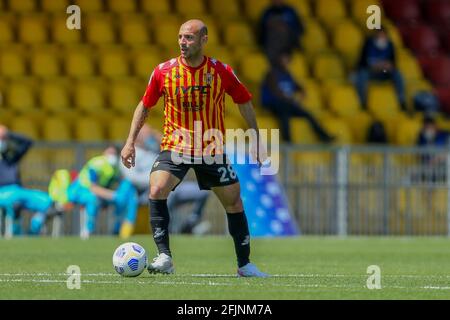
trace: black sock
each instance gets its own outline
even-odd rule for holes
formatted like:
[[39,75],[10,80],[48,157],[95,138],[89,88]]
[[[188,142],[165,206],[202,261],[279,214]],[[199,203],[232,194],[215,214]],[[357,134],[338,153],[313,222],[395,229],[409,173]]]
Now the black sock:
[[235,246],[235,251],[237,256],[238,266],[241,267],[249,263],[250,247],[250,238],[247,220],[244,212],[237,213],[227,213],[228,224],[228,228],[230,233],[233,238]]
[[155,200],[149,199],[150,215],[150,222],[153,233],[153,237],[156,245],[160,254],[164,253],[171,256],[169,245],[169,232],[168,228],[170,220],[169,212],[167,205],[167,200]]

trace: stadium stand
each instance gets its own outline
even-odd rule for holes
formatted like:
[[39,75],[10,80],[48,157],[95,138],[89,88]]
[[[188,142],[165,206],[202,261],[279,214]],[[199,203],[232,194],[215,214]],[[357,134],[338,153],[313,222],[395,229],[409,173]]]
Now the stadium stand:
[[[114,120],[114,127],[120,128],[121,117],[128,116],[142,94],[151,72],[156,65],[177,53],[176,38],[180,23],[186,19],[201,15],[209,27],[209,43],[206,52],[233,66],[236,72],[254,93],[255,110],[262,123],[267,124],[270,115],[259,106],[259,86],[269,65],[268,61],[256,44],[256,26],[262,12],[270,4],[269,0],[193,1],[171,0],[140,0],[132,1],[110,0],[75,0],[83,10],[83,29],[71,31],[65,27],[67,16],[65,10],[71,2],[67,0],[0,0],[0,75],[8,84],[2,84],[3,106],[2,114],[5,118],[26,113],[34,120],[48,116],[66,119],[88,115],[100,121]],[[384,25],[395,44],[399,69],[404,76],[409,110],[413,110],[413,97],[420,90],[433,90],[439,98],[443,112],[450,114],[449,88],[450,84],[450,31],[450,5],[448,1],[436,0],[425,1],[419,0],[285,0],[297,10],[305,26],[305,33],[301,40],[302,49],[294,52],[290,69],[296,81],[303,85],[307,94],[304,101],[305,108],[324,121],[331,116],[338,117],[339,131],[351,133],[341,140],[347,143],[364,143],[364,129],[375,119],[404,117],[393,95],[392,85],[370,84],[368,110],[363,110],[357,101],[350,80],[358,58],[364,36],[370,33],[366,26],[367,5],[381,5]],[[313,142],[300,124],[302,119],[294,119],[298,133],[306,135],[299,140]],[[119,138],[110,129],[107,133],[95,134],[98,139]],[[153,122],[163,121],[162,110],[153,109]],[[232,110],[230,124],[237,125],[235,118],[240,116]],[[37,131],[38,137],[50,139],[49,134]],[[73,138],[83,137],[75,128]],[[390,143],[396,144],[399,139],[391,139]]]

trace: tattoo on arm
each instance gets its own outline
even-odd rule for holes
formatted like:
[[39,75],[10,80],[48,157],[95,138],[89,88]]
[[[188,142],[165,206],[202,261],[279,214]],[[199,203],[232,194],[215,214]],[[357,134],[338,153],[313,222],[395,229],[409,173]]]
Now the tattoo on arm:
[[137,107],[134,113],[133,119],[131,125],[130,131],[128,139],[129,141],[134,142],[136,139],[138,134],[145,122],[148,116],[148,109],[143,106],[141,102]]

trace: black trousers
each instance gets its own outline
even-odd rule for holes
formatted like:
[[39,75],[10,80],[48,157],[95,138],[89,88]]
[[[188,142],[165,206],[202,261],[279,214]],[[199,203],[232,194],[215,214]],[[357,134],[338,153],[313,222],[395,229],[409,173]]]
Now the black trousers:
[[276,115],[279,120],[280,124],[280,128],[283,140],[287,142],[291,142],[292,140],[289,121],[292,117],[302,117],[308,120],[312,128],[317,135],[321,141],[328,142],[330,139],[330,137],[326,131],[322,127],[314,117],[299,104],[286,102],[281,100],[267,107]]

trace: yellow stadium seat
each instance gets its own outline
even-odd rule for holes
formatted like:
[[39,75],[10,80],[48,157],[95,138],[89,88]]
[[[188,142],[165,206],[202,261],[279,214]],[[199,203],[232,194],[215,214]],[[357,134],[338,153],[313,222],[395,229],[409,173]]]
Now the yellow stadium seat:
[[158,15],[166,15],[170,13],[170,0],[141,0],[141,2],[142,10],[146,13],[153,15],[151,16]]
[[399,123],[409,118],[407,116],[404,112],[397,112],[399,113],[390,114],[386,114],[379,116],[379,119],[382,123],[385,128],[386,133],[388,141],[391,143],[395,143],[397,138],[398,127]]
[[156,43],[166,48],[170,48],[176,46],[177,46],[177,42],[179,30],[180,27],[178,23],[170,22],[166,23],[163,23],[153,30],[155,32],[154,34]]
[[[313,144],[318,143],[319,139],[318,138],[311,127],[310,123],[306,119],[302,118],[296,118],[298,117],[289,119],[291,139],[293,143],[302,144]],[[280,134],[281,136],[281,131]]]
[[52,80],[43,82],[39,87],[40,91],[39,95],[40,105],[45,111],[52,113],[64,113],[69,111],[71,104],[70,93],[68,89],[68,82],[63,79]]
[[367,143],[367,136],[368,130],[373,120],[369,113],[365,111],[359,111],[355,113],[347,116],[342,117],[342,119],[347,125],[351,132],[354,143],[363,144]]
[[368,96],[368,109],[373,115],[377,119],[384,118],[385,116],[389,116],[396,115],[400,110],[399,103],[395,92],[392,84],[378,84],[372,83],[369,85]]
[[154,107],[153,107],[149,113],[149,116],[146,122],[147,123],[153,128],[158,131],[163,132],[164,116],[160,112],[160,110],[158,110],[158,104],[163,104],[161,102],[162,99],[158,100],[161,101]]
[[308,77],[308,68],[307,64],[303,55],[297,52],[296,52],[294,53],[293,53],[291,61],[289,65],[289,69],[292,75],[297,82],[301,82],[303,80],[307,77]]
[[22,15],[19,21],[18,30],[19,39],[22,43],[29,44],[40,44],[44,43],[48,41],[48,33],[46,21],[45,16],[39,15]]
[[339,21],[345,18],[347,14],[346,11],[345,4],[340,0],[317,0],[316,5],[316,13],[319,20],[321,20],[328,29],[328,30],[332,30],[333,26]]
[[279,129],[279,125],[278,120],[273,116],[269,115],[267,116],[263,116],[257,117],[257,121],[259,129]]
[[134,51],[131,55],[132,69],[135,76],[142,77],[148,81],[152,72],[159,64],[163,62],[160,53],[159,49],[152,47],[149,47]]
[[225,117],[225,128],[228,129],[240,129],[247,130],[247,125],[245,121],[242,117],[238,116],[234,116],[232,115],[228,117]]
[[266,56],[261,53],[257,53],[245,57],[241,62],[240,68],[241,76],[247,80],[251,82],[261,83],[269,70],[269,63],[267,60]]
[[8,47],[0,50],[0,73],[2,77],[18,77],[26,75],[26,60],[23,48],[17,47]]
[[76,4],[80,7],[81,11],[86,13],[99,12],[104,10],[104,1],[102,0],[75,0]]
[[229,48],[224,46],[214,46],[208,47],[208,45],[205,49],[205,54],[210,57],[218,60],[223,63],[227,64],[231,66],[235,66],[235,62],[234,57]]
[[11,131],[19,133],[27,136],[33,139],[39,139],[40,137],[39,129],[37,125],[36,126],[36,122],[26,116],[21,116],[19,117],[15,117],[12,121],[10,125]]
[[16,111],[26,114],[36,109],[36,101],[35,94],[33,86],[29,82],[23,81],[15,81],[10,84],[8,89],[6,92],[6,99],[7,105]]
[[42,9],[44,12],[55,13],[65,13],[67,8],[70,4],[69,5],[69,0],[56,0],[58,1],[52,0],[41,0],[41,5]]
[[[367,12],[367,8],[372,5],[377,5],[381,10],[383,6],[381,5],[379,0],[357,0],[355,1],[350,1],[350,3],[351,11],[352,15],[359,25],[363,27],[363,29],[369,30],[366,26],[366,22],[369,15]],[[384,14],[382,10],[382,14],[384,17]]]
[[180,0],[175,0],[174,2],[175,6],[175,10],[180,14],[190,14],[197,15],[201,16],[201,15],[205,14],[206,10],[205,9],[204,2],[201,0],[192,0],[188,1]]
[[37,5],[36,0],[18,0],[20,1],[14,0],[8,0],[9,9],[14,12],[21,13],[29,13],[34,11],[37,9]]
[[317,21],[313,19],[304,19],[306,31],[304,35],[301,39],[303,49],[304,48],[306,56],[311,60],[317,54],[324,51],[328,50],[329,48],[328,40],[325,31]]
[[109,105],[115,110],[124,115],[130,115],[139,102],[142,97],[143,93],[139,92],[135,82],[129,81],[116,81],[112,83],[110,92],[109,97]]
[[336,86],[330,93],[329,100],[329,104],[330,110],[334,112],[337,115],[343,117],[350,116],[357,113],[361,110],[360,102],[358,96],[354,87],[349,85],[343,86]]
[[61,66],[59,56],[58,48],[52,46],[47,48],[43,47],[36,49],[31,53],[30,64],[32,75],[45,78],[59,76],[61,71]]
[[235,22],[230,23],[225,26],[224,35],[224,39],[226,44],[231,47],[248,46],[256,46],[255,36],[254,32],[249,25],[243,22]]
[[343,79],[345,75],[344,68],[341,59],[337,55],[331,54],[323,54],[318,56],[314,61],[313,69],[313,73],[316,78],[322,81],[337,79]]
[[94,58],[90,47],[76,47],[66,47],[65,53],[64,66],[65,71],[66,75],[73,77],[86,77],[93,76],[95,71]]
[[409,51],[403,50],[399,50],[397,58],[397,66],[402,75],[406,82],[413,80],[419,80],[423,78],[423,74],[421,69],[416,59]]
[[9,19],[5,18],[3,14],[0,17],[0,45],[10,43],[14,41],[14,37],[13,22]]
[[247,15],[252,21],[256,21],[261,18],[261,16],[263,12],[270,4],[270,0],[247,0],[242,3],[244,3],[245,11]]
[[108,129],[108,138],[113,141],[116,141],[121,142],[125,141],[128,135],[130,127],[131,121],[131,116],[130,119],[119,118],[115,118],[109,123],[107,127]]
[[110,78],[126,77],[129,73],[129,64],[125,52],[118,50],[105,50],[105,52],[102,52],[99,57],[99,70],[101,75]]
[[83,116],[76,119],[75,124],[74,132],[76,140],[81,142],[94,141],[101,141],[105,140],[105,135],[103,126],[101,122],[96,119],[88,117]]
[[421,121],[416,120],[412,119],[405,119],[399,123],[396,132],[396,139],[395,143],[398,145],[407,146],[413,146],[417,144],[417,139],[419,135],[422,125]]
[[113,12],[117,13],[132,12],[136,11],[137,7],[137,2],[135,1],[112,0],[111,0],[108,0],[107,4],[110,11]]
[[307,0],[285,0],[286,4],[294,8],[299,16],[300,16],[300,18],[304,17],[308,17],[312,15],[312,12],[309,1]]
[[209,3],[210,11],[217,17],[224,17],[228,19],[232,19],[240,16],[241,12],[238,1],[236,0],[225,1],[221,0],[210,0]]
[[356,65],[359,59],[364,40],[363,35],[359,28],[350,20],[342,20],[333,31],[333,42],[334,46],[342,55],[344,59],[347,69],[353,69]]
[[42,136],[44,140],[51,141],[71,141],[72,139],[71,129],[68,121],[63,118],[57,117],[49,117],[44,120],[42,127]]
[[217,46],[221,44],[221,40],[219,35],[219,31],[215,24],[207,24],[208,32],[208,41],[207,46]]
[[349,144],[353,143],[353,139],[351,131],[344,120],[334,117],[327,117],[322,119],[321,123],[326,131],[331,135],[336,137],[335,143],[340,144]]
[[150,39],[150,35],[148,30],[147,23],[141,15],[135,15],[131,16],[126,17],[128,18],[123,18],[120,27],[120,34],[121,42],[125,44],[132,45],[145,45],[149,43]]
[[402,37],[399,31],[395,25],[386,18],[381,22],[386,29],[389,36],[393,43],[395,48],[399,49],[403,47],[403,42]]
[[298,83],[305,89],[305,94],[304,99],[302,102],[303,107],[314,114],[314,115],[318,115],[322,112],[323,108],[323,98],[321,94],[319,86],[315,80],[310,79],[306,79]]
[[103,14],[92,14],[85,18],[86,20],[86,29],[85,29],[87,41],[92,44],[98,45],[113,44],[116,40],[116,36],[114,28],[113,20],[112,16]]
[[67,17],[69,17],[65,14],[58,14],[53,17],[51,23],[50,30],[51,36],[53,41],[57,43],[66,45],[67,44],[73,44],[80,43],[82,38],[82,30],[74,29],[68,29],[66,25]]
[[82,111],[86,113],[100,118],[104,118],[108,117],[108,111],[106,111],[105,106],[106,105],[104,93],[102,85],[96,81],[80,81],[75,87],[74,98],[75,105],[79,111]]

